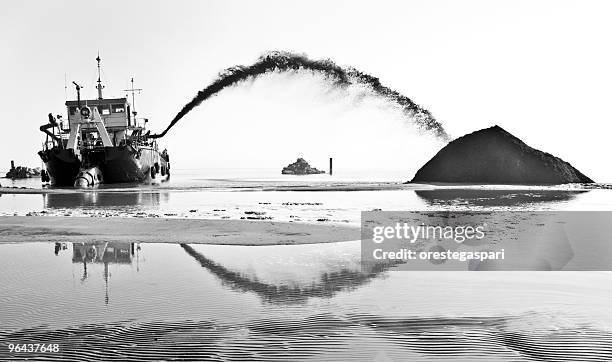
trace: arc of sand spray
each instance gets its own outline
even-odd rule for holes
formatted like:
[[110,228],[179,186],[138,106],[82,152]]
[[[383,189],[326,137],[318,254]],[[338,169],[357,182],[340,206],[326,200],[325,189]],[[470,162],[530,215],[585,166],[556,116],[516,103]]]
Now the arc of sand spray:
[[159,138],[165,136],[170,129],[182,118],[201,103],[226,88],[247,80],[256,78],[263,75],[274,72],[301,72],[306,71],[323,75],[328,80],[335,86],[344,88],[354,84],[366,85],[374,94],[382,97],[400,106],[406,117],[420,129],[430,132],[444,141],[449,141],[450,137],[446,132],[442,124],[433,117],[430,112],[398,92],[382,85],[378,78],[360,71],[354,68],[344,68],[337,65],[332,60],[313,60],[304,55],[287,52],[274,51],[263,55],[254,64],[247,66],[235,66],[227,69],[219,74],[218,78],[209,85],[198,92],[196,96],[181,109],[163,132],[149,136],[151,138]]

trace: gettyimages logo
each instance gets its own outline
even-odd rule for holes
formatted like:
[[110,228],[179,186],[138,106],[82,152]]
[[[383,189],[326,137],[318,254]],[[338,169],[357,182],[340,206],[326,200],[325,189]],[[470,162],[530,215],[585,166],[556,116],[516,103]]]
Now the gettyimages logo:
[[612,270],[612,250],[607,235],[612,235],[612,212],[539,212],[529,211],[471,212],[428,211],[414,212],[393,212],[373,211],[362,212],[361,245],[362,265],[364,269],[380,268],[394,270]]
[[485,225],[471,226],[437,226],[421,224],[416,226],[405,223],[396,223],[395,226],[377,226],[373,228],[373,234],[372,241],[376,243],[381,243],[386,239],[402,239],[414,244],[417,240],[432,239],[440,239],[453,240],[456,242],[461,243],[467,240],[475,239],[480,240],[484,238]]

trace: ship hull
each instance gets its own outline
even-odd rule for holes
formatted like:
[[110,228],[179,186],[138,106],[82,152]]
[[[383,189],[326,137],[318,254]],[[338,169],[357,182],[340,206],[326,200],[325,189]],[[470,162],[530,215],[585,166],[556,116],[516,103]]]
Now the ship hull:
[[82,151],[82,162],[77,158],[72,150],[62,149],[55,147],[39,153],[45,164],[51,180],[51,184],[55,186],[73,186],[79,172],[83,168],[98,167],[103,175],[103,183],[137,183],[150,182],[154,180],[166,180],[169,176],[169,162],[155,149],[148,147],[134,147],[127,145],[115,147],[103,147]]
[[76,156],[72,150],[55,147],[44,151],[40,151],[39,154],[45,165],[51,180],[52,185],[63,186],[73,186],[75,178],[78,174],[81,166],[81,161]]

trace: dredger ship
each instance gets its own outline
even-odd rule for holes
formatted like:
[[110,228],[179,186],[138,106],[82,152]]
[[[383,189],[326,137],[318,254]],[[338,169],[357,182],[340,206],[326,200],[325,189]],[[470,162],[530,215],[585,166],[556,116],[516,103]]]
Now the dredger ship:
[[170,167],[169,156],[167,150],[159,151],[157,141],[149,137],[150,132],[146,130],[148,119],[136,117],[137,113],[134,108],[134,92],[140,89],[134,89],[133,78],[131,89],[125,89],[132,92],[132,104],[128,103],[128,98],[103,98],[103,86],[100,77],[100,55],[96,59],[98,64],[97,99],[89,100],[82,100],[80,94],[82,86],[75,82],[77,99],[66,101],[67,113],[66,121],[62,120],[62,115],[48,114],[48,123],[39,128],[47,136],[42,150],[38,152],[46,167],[42,174],[42,181],[57,186],[92,187],[100,184],[119,183],[135,183],[150,182],[154,180],[167,180],[170,175]]

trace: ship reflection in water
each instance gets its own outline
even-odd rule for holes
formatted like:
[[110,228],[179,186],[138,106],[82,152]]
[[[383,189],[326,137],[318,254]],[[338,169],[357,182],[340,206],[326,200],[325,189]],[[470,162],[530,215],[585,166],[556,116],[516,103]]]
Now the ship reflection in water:
[[169,199],[169,193],[163,192],[75,192],[73,193],[53,193],[43,194],[43,202],[44,208],[59,209],[65,209],[85,207],[110,208],[155,208],[162,204],[167,204]]
[[[104,265],[103,276],[105,286],[105,304],[109,303],[108,285],[110,276],[109,269],[109,264],[123,264],[130,265],[134,256],[135,248],[140,252],[140,245],[135,246],[135,243],[121,242],[105,242],[101,243],[72,243],[72,262],[76,264],[81,264],[83,268],[80,281],[83,282],[89,277],[88,270],[88,266],[94,263]],[[61,252],[68,249],[67,243],[55,243],[54,254],[57,255]]]
[[86,266],[88,262],[91,263],[101,263],[106,264],[110,263],[125,264],[131,264],[134,253],[134,243],[105,242],[107,243],[88,244],[90,243],[73,243],[73,252],[72,259],[73,263],[82,263]]
[[[101,241],[69,244],[34,243],[0,244],[0,340],[24,343],[60,343],[60,352],[52,357],[74,360],[125,360],[216,359],[281,360],[310,359],[323,360],[372,359],[415,360],[440,357],[463,360],[584,360],[608,360],[612,358],[612,313],[608,307],[612,286],[611,273],[537,272],[393,272],[382,267],[361,270],[359,242],[334,243],[314,245],[244,246],[114,243]],[[22,358],[1,349],[0,359]],[[50,358],[42,354],[28,354],[27,358]]]

